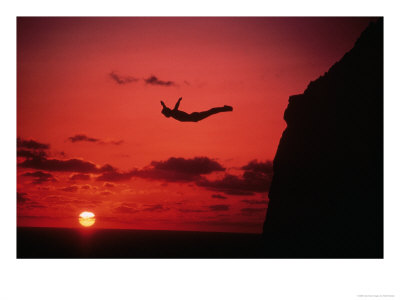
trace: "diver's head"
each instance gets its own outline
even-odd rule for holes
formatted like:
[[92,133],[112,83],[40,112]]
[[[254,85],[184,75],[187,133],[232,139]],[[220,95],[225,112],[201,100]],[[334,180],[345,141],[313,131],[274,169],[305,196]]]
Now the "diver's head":
[[171,109],[167,107],[163,107],[162,111],[161,112],[162,114],[168,118],[171,117],[172,113]]

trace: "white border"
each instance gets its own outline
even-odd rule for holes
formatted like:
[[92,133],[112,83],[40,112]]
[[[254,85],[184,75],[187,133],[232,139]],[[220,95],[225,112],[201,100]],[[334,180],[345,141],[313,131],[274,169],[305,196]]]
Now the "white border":
[[[399,67],[398,10],[394,2],[362,1],[261,1],[161,1],[60,1],[14,1],[1,8],[1,99],[1,135],[2,139],[1,156],[1,186],[6,190],[1,200],[0,228],[1,232],[1,278],[0,299],[8,299],[198,299],[363,299],[359,295],[374,295],[379,294],[400,296],[398,280],[399,261],[398,220],[400,198],[398,188],[399,152],[398,131],[399,95],[398,89]],[[15,141],[16,133],[15,86],[16,82],[15,53],[15,16],[73,16],[111,16],[140,15],[159,16],[163,15],[190,16],[221,16],[225,15],[240,16],[258,15],[267,16],[329,15],[334,16],[384,16],[385,32],[385,260],[379,260],[15,260]]]

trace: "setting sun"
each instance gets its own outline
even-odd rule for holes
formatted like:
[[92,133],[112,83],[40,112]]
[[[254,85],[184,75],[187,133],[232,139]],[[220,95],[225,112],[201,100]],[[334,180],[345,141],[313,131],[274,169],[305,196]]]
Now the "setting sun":
[[92,226],[95,222],[95,215],[91,212],[83,211],[79,216],[79,222],[82,226],[87,227],[88,227]]

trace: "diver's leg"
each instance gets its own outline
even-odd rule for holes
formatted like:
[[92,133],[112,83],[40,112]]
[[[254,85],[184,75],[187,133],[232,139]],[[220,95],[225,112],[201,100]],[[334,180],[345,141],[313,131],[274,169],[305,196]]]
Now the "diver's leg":
[[233,110],[232,107],[228,106],[223,106],[225,107],[219,107],[213,108],[209,110],[200,112],[195,112],[190,114],[190,121],[197,122],[206,118],[214,114],[216,114],[222,112],[231,111]]

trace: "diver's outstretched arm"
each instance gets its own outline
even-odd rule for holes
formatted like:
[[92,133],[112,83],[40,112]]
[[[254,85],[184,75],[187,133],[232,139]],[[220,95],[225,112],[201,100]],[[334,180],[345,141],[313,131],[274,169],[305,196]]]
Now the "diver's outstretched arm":
[[162,108],[166,108],[166,106],[164,102],[162,101],[160,101],[162,106],[164,107]]
[[174,110],[178,110],[180,103],[182,99],[182,97],[180,97],[175,105]]

